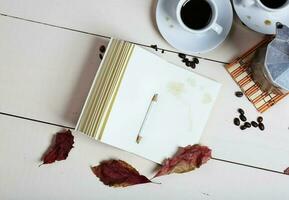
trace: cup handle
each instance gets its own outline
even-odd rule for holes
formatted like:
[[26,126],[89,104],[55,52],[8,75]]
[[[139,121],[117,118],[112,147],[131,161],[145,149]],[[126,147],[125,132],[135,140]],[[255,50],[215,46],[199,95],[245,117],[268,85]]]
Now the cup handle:
[[241,2],[244,8],[245,7],[249,7],[255,4],[255,0],[242,0],[242,2]]
[[213,30],[218,34],[220,35],[223,31],[223,27],[216,23],[212,26],[212,30]]

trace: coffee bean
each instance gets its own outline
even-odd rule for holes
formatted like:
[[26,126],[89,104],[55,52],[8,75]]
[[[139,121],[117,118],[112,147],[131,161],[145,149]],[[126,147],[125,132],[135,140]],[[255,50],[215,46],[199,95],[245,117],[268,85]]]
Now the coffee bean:
[[164,49],[160,52],[163,54],[165,52]]
[[245,122],[244,125],[245,126],[248,128],[251,128],[251,124],[249,122]]
[[182,62],[186,62],[184,63],[189,62],[189,59],[188,58],[184,58],[182,61]]
[[265,127],[263,123],[259,123],[259,128],[262,132],[265,128]]
[[246,119],[245,115],[241,114],[239,117],[243,122],[247,121],[247,117]]
[[104,45],[102,45],[101,47],[100,45],[99,51],[102,53],[104,53],[106,49]]
[[240,120],[238,118],[234,118],[234,124],[237,126],[241,125],[240,124]]
[[190,67],[193,69],[195,69],[196,65],[194,62],[190,62]]
[[243,125],[241,126],[240,127],[241,130],[245,130],[247,127]]
[[102,60],[103,59],[103,55],[101,54],[99,54],[99,58]]
[[257,119],[258,122],[261,123],[263,122],[263,117],[259,116]]
[[194,56],[193,61],[195,64],[199,64],[199,59],[195,57]]
[[150,45],[151,48],[155,49],[156,52],[158,49],[157,45]]
[[190,67],[193,69],[195,69],[197,67],[194,65]]
[[243,109],[239,108],[238,111],[241,115],[244,115],[245,113]]
[[185,66],[190,67],[190,62],[188,61],[184,63],[187,65]]
[[276,26],[278,29],[282,29],[283,27],[283,23],[282,25],[279,21],[278,23],[277,21]]
[[179,53],[178,56],[183,59],[186,58],[186,55],[182,53]]
[[243,93],[240,91],[236,91],[235,94],[235,96],[241,98],[239,97],[243,97]]
[[256,128],[257,126],[258,128],[258,123],[254,121],[253,122],[252,120],[251,125]]

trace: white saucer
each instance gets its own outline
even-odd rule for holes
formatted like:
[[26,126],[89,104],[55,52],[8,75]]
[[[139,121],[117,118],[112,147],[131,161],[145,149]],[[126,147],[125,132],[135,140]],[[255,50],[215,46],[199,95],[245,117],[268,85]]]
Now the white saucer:
[[289,6],[288,8],[281,11],[273,12],[269,12],[259,8],[256,6],[245,7],[241,5],[240,0],[233,0],[233,4],[236,12],[242,22],[251,29],[257,32],[259,32],[265,34],[275,34],[276,30],[275,26],[276,22],[280,22],[285,25],[289,26]]
[[215,0],[219,11],[218,15],[217,23],[223,27],[223,32],[219,35],[212,30],[206,32],[201,34],[194,34],[187,31],[182,28],[177,21],[175,9],[179,0],[158,0],[158,3],[156,11],[156,19],[159,30],[162,35],[169,44],[177,49],[181,51],[189,54],[198,53],[203,53],[212,50],[222,43],[226,38],[231,29],[233,18],[233,13],[231,4],[229,0]]

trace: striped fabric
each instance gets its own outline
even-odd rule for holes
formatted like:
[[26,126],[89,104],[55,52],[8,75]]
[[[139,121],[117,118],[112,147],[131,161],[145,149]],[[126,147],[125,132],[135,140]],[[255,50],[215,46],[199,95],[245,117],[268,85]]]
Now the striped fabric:
[[279,94],[275,94],[271,92],[262,91],[259,86],[259,84],[254,81],[250,72],[249,68],[252,67],[250,62],[256,50],[261,47],[268,44],[272,39],[271,37],[268,37],[255,46],[240,57],[237,58],[232,62],[225,67],[233,79],[239,86],[240,88],[246,96],[253,104],[258,111],[262,113],[264,112],[274,105],[279,101],[285,97],[286,95]]

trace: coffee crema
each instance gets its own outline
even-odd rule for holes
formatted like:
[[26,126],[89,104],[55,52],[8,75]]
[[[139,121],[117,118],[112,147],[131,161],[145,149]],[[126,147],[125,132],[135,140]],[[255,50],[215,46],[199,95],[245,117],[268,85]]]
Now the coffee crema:
[[189,28],[197,30],[200,30],[206,27],[211,21],[213,12],[210,4],[205,0],[187,0],[183,5],[180,12],[181,18],[184,24]]
[[265,6],[272,9],[276,9],[281,7],[288,1],[286,0],[260,0],[261,3]]

